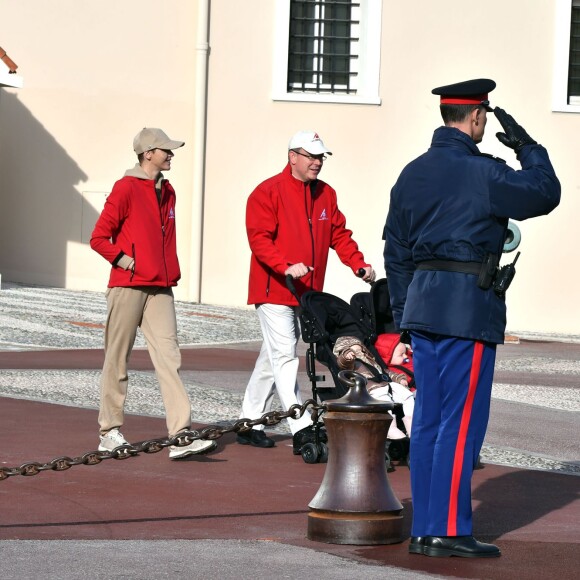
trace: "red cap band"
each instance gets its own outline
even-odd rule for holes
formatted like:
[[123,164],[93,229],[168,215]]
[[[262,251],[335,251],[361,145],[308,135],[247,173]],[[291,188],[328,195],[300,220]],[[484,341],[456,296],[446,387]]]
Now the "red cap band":
[[468,97],[459,98],[455,97],[448,97],[442,96],[440,100],[440,104],[459,104],[457,105],[466,104],[481,104],[482,101],[488,101],[488,94],[481,94]]

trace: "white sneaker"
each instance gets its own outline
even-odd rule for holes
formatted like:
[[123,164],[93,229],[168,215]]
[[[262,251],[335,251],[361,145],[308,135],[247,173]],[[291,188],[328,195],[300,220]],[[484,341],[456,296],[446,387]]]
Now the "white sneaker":
[[203,454],[209,452],[217,447],[217,443],[212,440],[200,440],[202,439],[193,441],[190,445],[184,446],[170,446],[169,457],[172,460],[181,459],[196,454]]
[[122,445],[129,445],[129,444],[121,433],[118,428],[113,428],[103,436],[100,436],[100,443],[98,447],[98,451],[111,451],[118,447]]

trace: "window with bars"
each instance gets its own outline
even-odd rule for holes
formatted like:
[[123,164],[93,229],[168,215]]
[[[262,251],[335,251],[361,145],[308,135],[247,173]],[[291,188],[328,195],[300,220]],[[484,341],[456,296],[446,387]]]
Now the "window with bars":
[[364,104],[380,104],[379,88],[380,45],[382,0],[276,0],[276,31],[275,35],[273,100],[324,102],[338,102]]
[[580,0],[554,0],[555,12],[554,63],[553,98],[552,111],[580,113]]
[[360,32],[360,2],[345,0],[291,0],[289,30],[288,79],[287,92],[297,91],[318,93],[325,92],[344,94],[357,94],[357,85]]
[[569,61],[568,84],[568,102],[573,103],[580,104],[580,0],[573,0],[571,10],[570,41]]

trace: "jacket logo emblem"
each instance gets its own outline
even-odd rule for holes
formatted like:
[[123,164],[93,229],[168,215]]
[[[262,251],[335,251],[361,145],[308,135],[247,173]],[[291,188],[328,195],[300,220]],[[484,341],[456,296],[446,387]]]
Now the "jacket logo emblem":
[[169,219],[175,219],[175,215],[174,210],[173,208],[170,208],[169,213]]
[[326,213],[326,209],[323,209],[321,215],[320,213],[319,221],[322,221],[330,219],[328,218]]

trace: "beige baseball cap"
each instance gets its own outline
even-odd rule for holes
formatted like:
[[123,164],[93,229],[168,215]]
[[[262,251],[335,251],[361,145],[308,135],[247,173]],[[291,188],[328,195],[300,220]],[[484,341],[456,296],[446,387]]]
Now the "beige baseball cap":
[[327,149],[318,134],[314,131],[299,131],[290,139],[288,147],[289,150],[297,149],[301,148],[313,155],[326,154],[332,155],[332,152]]
[[143,128],[135,137],[133,141],[133,147],[136,154],[138,154],[155,149],[164,149],[173,150],[181,147],[186,143],[179,141],[171,140],[164,131],[158,128]]

